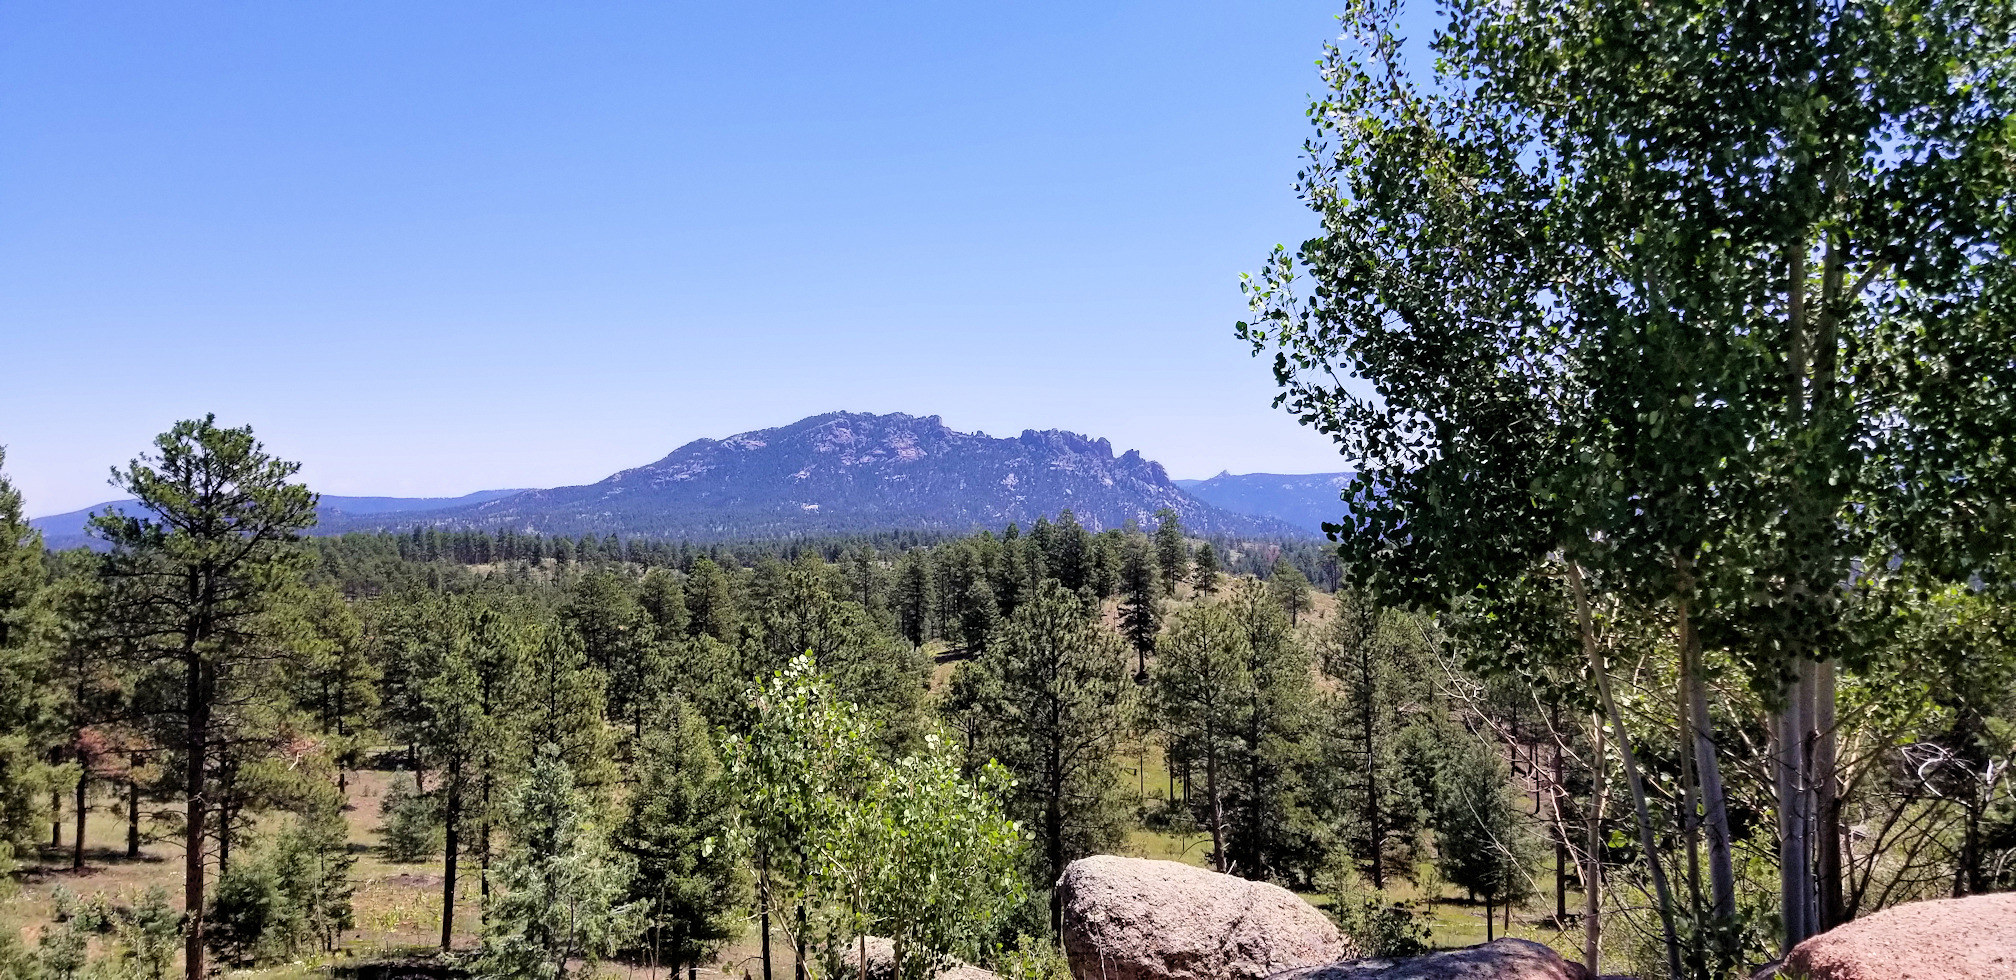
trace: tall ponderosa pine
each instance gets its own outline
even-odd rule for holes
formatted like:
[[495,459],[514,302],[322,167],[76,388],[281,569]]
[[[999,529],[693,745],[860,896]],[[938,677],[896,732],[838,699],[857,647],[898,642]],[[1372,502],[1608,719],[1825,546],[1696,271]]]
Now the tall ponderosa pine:
[[1128,728],[1134,689],[1123,644],[1077,596],[1055,581],[1045,581],[1012,615],[984,655],[959,667],[954,683],[965,699],[954,704],[968,718],[974,759],[998,759],[1016,778],[1008,813],[1037,835],[1031,870],[1032,884],[1049,893],[1053,927],[1062,909],[1052,888],[1068,861],[1104,850],[1120,840],[1122,823],[1114,756],[1119,740]]
[[1177,585],[1189,577],[1191,570],[1191,557],[1179,516],[1173,509],[1163,508],[1156,513],[1158,523],[1154,533],[1155,560],[1161,571],[1166,591],[1173,596]]
[[1158,587],[1155,562],[1147,540],[1136,536],[1127,541],[1123,553],[1120,577],[1120,601],[1119,618],[1122,632],[1137,654],[1137,682],[1145,683],[1147,674],[1146,657],[1154,648],[1162,619],[1158,601]]
[[1223,605],[1213,604],[1186,608],[1175,615],[1161,640],[1149,690],[1149,710],[1172,744],[1204,766],[1205,790],[1201,818],[1211,838],[1213,867],[1222,873],[1230,870],[1225,799],[1233,775],[1231,762],[1251,681],[1248,671],[1251,658],[1244,629]]
[[279,628],[272,613],[283,596],[296,587],[305,563],[296,536],[315,522],[315,494],[291,481],[299,466],[268,455],[247,428],[221,428],[212,417],[178,423],[155,441],[155,450],[114,473],[114,484],[134,497],[137,516],[116,510],[93,517],[93,528],[111,547],[105,571],[112,590],[110,615],[128,644],[148,666],[163,666],[179,675],[179,695],[170,709],[182,729],[177,749],[185,779],[185,971],[190,980],[206,975],[204,920],[214,770],[230,718],[218,709],[234,713],[261,696],[252,669]]

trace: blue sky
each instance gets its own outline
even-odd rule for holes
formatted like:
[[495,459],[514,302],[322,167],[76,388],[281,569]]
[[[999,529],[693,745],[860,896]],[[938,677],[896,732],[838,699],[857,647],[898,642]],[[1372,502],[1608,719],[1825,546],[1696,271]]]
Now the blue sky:
[[1291,193],[1320,46],[1335,33],[1335,1],[1256,3],[4,3],[0,13],[0,442],[33,514],[62,511],[108,498],[105,473],[175,419],[211,411],[258,434],[326,493],[422,495],[588,482],[686,443],[838,409],[942,415],[953,427],[1008,435],[1027,427],[1077,429],[1166,462],[1173,475],[1342,469],[1329,444],[1271,408],[1272,377],[1230,334],[1244,310],[1235,277],[1312,226]]

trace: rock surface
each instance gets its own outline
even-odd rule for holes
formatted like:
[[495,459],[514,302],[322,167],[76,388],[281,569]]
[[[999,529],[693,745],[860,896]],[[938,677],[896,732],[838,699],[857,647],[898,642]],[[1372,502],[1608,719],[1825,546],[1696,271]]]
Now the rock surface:
[[1778,975],[1819,980],[2003,980],[2016,977],[2016,892],[1904,904],[1852,922],[1800,943],[1786,959]]
[[1371,958],[1300,968],[1276,974],[1273,980],[1587,980],[1588,973],[1580,963],[1567,960],[1547,946],[1529,940],[1505,938],[1481,945],[1402,958]]
[[[845,961],[850,972],[834,980],[852,980],[859,976],[858,969],[862,959],[861,950],[865,944],[867,966],[866,975],[871,980],[892,980],[895,976],[895,958],[894,943],[889,939],[872,936],[853,944]],[[935,980],[998,980],[998,974],[967,963],[955,963],[937,974]]]
[[1325,963],[1360,954],[1323,913],[1278,886],[1220,874],[1181,863],[1098,855],[1071,863],[1061,878],[1064,950],[1075,980],[1257,980],[1285,970]]

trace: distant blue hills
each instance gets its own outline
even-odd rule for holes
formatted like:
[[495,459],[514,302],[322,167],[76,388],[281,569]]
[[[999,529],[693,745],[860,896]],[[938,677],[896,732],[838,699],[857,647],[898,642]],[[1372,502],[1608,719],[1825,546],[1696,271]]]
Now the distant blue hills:
[[[963,533],[1072,512],[1091,531],[1134,524],[1151,529],[1159,510],[1172,509],[1193,534],[1269,539],[1309,538],[1320,534],[1321,521],[1342,515],[1337,493],[1349,474],[1231,476],[1227,473],[1204,481],[1171,481],[1161,465],[1132,450],[1116,455],[1108,441],[1061,430],[1028,430],[1007,439],[952,430],[936,417],[835,412],[720,439],[697,439],[659,460],[584,486],[482,491],[454,498],[321,497],[316,534],[432,528],[568,535],[610,534],[708,541],[860,533],[899,529]],[[52,549],[90,544],[85,531],[89,515],[121,501],[33,520]]]
[[[318,516],[324,524],[339,523],[348,518],[438,509],[480,503],[524,492],[518,488],[480,491],[457,497],[415,498],[387,497],[353,497],[324,495],[319,498]],[[58,550],[90,544],[86,529],[91,515],[113,507],[131,507],[134,502],[129,499],[109,501],[71,512],[33,519],[30,524],[42,532],[46,546]]]
[[1350,472],[1293,475],[1259,473],[1238,475],[1222,472],[1207,480],[1176,480],[1176,485],[1208,504],[1233,513],[1264,516],[1283,521],[1312,533],[1321,534],[1323,522],[1341,522],[1347,510],[1341,500],[1341,491],[1356,475]]

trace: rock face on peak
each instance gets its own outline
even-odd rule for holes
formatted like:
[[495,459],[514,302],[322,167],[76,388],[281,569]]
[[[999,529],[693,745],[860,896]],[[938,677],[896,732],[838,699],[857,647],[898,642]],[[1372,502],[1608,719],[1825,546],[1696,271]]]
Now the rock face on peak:
[[1570,961],[1543,944],[1523,939],[1503,938],[1490,943],[1410,957],[1362,959],[1285,971],[1272,980],[1588,980],[1588,971],[1579,963]]
[[1161,465],[1131,450],[1116,456],[1109,441],[1060,430],[1027,430],[1012,439],[955,431],[934,416],[841,413],[814,416],[785,426],[690,442],[655,462],[615,474],[593,485],[531,491],[454,510],[400,515],[400,521],[354,521],[333,529],[428,526],[494,528],[557,534],[614,533],[710,540],[906,529],[961,532],[1056,516],[1067,508],[1092,531],[1121,526],[1130,518],[1150,528],[1159,509],[1172,508],[1192,532],[1261,537],[1303,536],[1295,526],[1266,518],[1235,514],[1205,504],[1172,483]]
[[1821,980],[2005,980],[2016,976],[2016,892],[1903,904],[1856,920],[1802,942],[1792,950],[1776,974],[1781,977]]
[[1286,970],[1324,964],[1360,953],[1324,914],[1283,888],[1173,862],[1099,855],[1070,863],[1060,881],[1065,952],[1075,980],[1258,980]]

